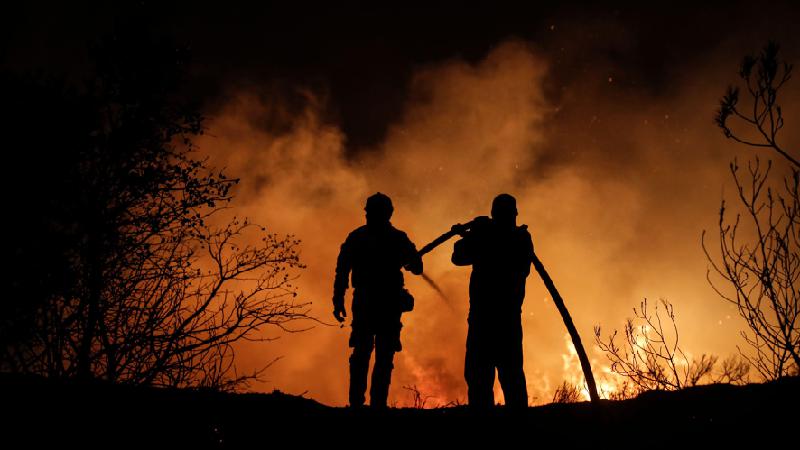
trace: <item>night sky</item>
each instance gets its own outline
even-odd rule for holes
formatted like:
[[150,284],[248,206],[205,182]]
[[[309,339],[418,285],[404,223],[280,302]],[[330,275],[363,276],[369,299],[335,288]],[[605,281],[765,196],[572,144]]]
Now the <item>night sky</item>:
[[[77,75],[87,66],[86,50],[91,42],[120,24],[131,24],[190,46],[193,63],[190,92],[212,112],[236,86],[271,86],[270,95],[279,95],[288,108],[302,108],[296,89],[306,87],[325,96],[325,119],[340,126],[347,136],[347,150],[356,152],[381,142],[389,125],[399,117],[409,92],[409,81],[415,69],[453,58],[476,62],[505,39],[516,38],[527,40],[554,62],[546,80],[548,98],[558,101],[562,88],[584,72],[613,66],[616,89],[643,90],[659,97],[674,94],[669,80],[729,40],[757,45],[769,36],[791,48],[800,14],[792,2],[657,2],[506,2],[488,2],[465,6],[454,2],[410,6],[400,3],[379,5],[356,2],[323,6],[302,2],[114,2],[33,2],[5,7],[0,63],[18,70],[49,70]],[[262,123],[267,127],[286,127],[278,118]]]

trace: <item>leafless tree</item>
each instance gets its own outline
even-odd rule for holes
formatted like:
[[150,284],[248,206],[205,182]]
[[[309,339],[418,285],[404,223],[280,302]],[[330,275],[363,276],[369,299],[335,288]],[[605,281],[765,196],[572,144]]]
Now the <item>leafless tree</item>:
[[747,381],[751,365],[749,360],[738,355],[731,355],[722,361],[718,370],[711,374],[711,381],[714,383],[722,383],[739,384]]
[[[740,65],[739,73],[749,97],[750,104],[740,105],[740,87],[730,86],[721,100],[719,108],[715,117],[715,122],[727,138],[749,146],[776,152],[795,168],[800,168],[800,162],[778,142],[777,137],[784,124],[782,109],[778,102],[778,93],[791,78],[793,65],[781,60],[778,55],[780,48],[777,43],[770,41],[757,56],[747,55]],[[738,132],[734,129],[737,125],[741,127]]]
[[723,97],[715,121],[726,137],[748,146],[777,153],[786,164],[775,167],[771,161],[763,162],[759,156],[748,162],[744,170],[735,159],[729,166],[736,187],[741,210],[732,218],[728,216],[727,205],[723,199],[719,214],[719,246],[717,255],[712,255],[703,235],[703,248],[710,263],[709,281],[719,295],[736,307],[748,326],[741,334],[753,352],[740,351],[765,379],[774,379],[799,372],[800,361],[800,163],[792,153],[778,142],[778,135],[785,123],[777,95],[791,78],[793,66],[779,59],[779,45],[770,41],[758,55],[745,57],[738,72],[745,87],[746,103],[741,102],[739,87],[731,87]]
[[[4,335],[0,348],[0,370],[37,373],[57,377],[93,377],[119,383],[177,386],[235,387],[260,372],[237,373],[234,358],[236,341],[269,339],[265,327],[294,331],[290,323],[308,317],[308,304],[297,301],[293,281],[301,268],[296,238],[278,235],[241,219],[224,220],[221,215],[233,198],[230,189],[238,183],[196,156],[191,140],[203,132],[202,116],[175,100],[185,62],[184,50],[133,34],[119,33],[95,48],[96,79],[67,102],[73,116],[70,126],[74,135],[58,137],[58,167],[50,168],[61,177],[52,181],[53,207],[35,209],[38,222],[47,223],[45,240],[58,244],[39,248],[41,260],[55,260],[62,264],[51,273],[69,273],[67,280],[36,290],[36,266],[23,268],[24,282],[13,281],[14,295],[26,298],[25,321],[12,314],[3,315],[1,323],[26,332]],[[18,254],[26,254],[28,240],[20,239]],[[44,170],[50,160],[41,157]],[[45,154],[52,148],[35,148]]]
[[[168,242],[154,265],[145,264],[137,273],[129,273],[116,288],[124,292],[117,292],[104,304],[97,342],[93,349],[92,368],[94,373],[112,381],[129,383],[177,386],[209,386],[219,388],[232,387],[258,373],[238,374],[233,363],[235,342],[241,340],[266,340],[261,328],[271,326],[291,331],[287,323],[307,316],[307,305],[295,302],[296,292],[292,284],[292,269],[301,267],[296,250],[298,241],[266,233],[263,228],[236,219],[224,227],[195,235],[188,239]],[[263,235],[256,245],[239,243],[242,238],[253,238],[248,233]]]
[[641,302],[639,309],[634,307],[634,318],[627,320],[624,331],[625,337],[621,344],[617,342],[618,330],[614,330],[604,341],[599,325],[594,328],[596,342],[611,363],[611,371],[630,381],[632,389],[638,392],[649,390],[675,390],[697,385],[703,382],[714,382],[723,381],[735,383],[744,381],[747,373],[747,364],[735,359],[726,361],[722,366],[720,373],[716,373],[718,357],[703,354],[698,358],[689,358],[679,344],[679,333],[672,304],[665,300],[660,302],[667,317],[663,317],[657,305],[651,312],[646,299]]

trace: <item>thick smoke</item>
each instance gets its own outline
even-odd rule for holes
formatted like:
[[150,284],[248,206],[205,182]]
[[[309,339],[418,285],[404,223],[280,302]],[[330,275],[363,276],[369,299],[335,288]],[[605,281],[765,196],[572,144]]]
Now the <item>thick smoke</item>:
[[[706,261],[699,244],[702,229],[714,230],[721,196],[731,194],[726,166],[737,150],[716,131],[711,119],[718,96],[734,77],[738,54],[700,63],[695,70],[705,76],[676,79],[673,95],[661,96],[642,90],[617,88],[626,81],[609,63],[562,85],[552,78],[554,61],[524,42],[511,40],[495,48],[475,65],[456,59],[417,70],[403,118],[391,126],[383,144],[356,157],[345,157],[346,136],[319,118],[324,99],[308,91],[305,112],[281,118],[292,125],[289,131],[269,132],[260,122],[288,113],[262,92],[239,91],[208,121],[209,133],[198,143],[214,164],[241,178],[234,211],[277,232],[294,234],[302,240],[302,258],[307,267],[298,280],[301,298],[313,301],[313,315],[331,321],[332,280],[338,248],[349,231],[364,223],[363,203],[375,190],[389,194],[395,203],[394,223],[420,247],[457,223],[488,213],[492,197],[504,191],[518,197],[519,223],[529,224],[536,250],[564,296],[600,378],[608,364],[593,345],[592,325],[618,329],[642,299],[668,298],[675,306],[684,347],[691,353],[733,354],[742,325],[733,310],[718,298],[706,283]],[[449,261],[453,243],[446,243],[425,257],[425,271],[453,304],[450,308],[430,285],[408,273],[405,279],[416,299],[416,310],[403,316],[403,351],[397,355],[389,403],[408,404],[409,396],[402,386],[415,386],[434,403],[465,401],[466,387],[462,377],[467,308],[469,268],[455,268]],[[333,406],[347,403],[347,327],[318,325],[309,331],[287,335],[267,344],[249,344],[239,349],[240,367],[256,367],[279,355],[284,357],[268,371],[268,382],[252,386],[258,390],[278,389],[291,393],[302,393]],[[532,403],[546,403],[561,380],[576,381],[580,371],[559,316],[535,271],[530,277],[523,311],[525,366]],[[547,95],[546,87],[560,92],[558,96]]]

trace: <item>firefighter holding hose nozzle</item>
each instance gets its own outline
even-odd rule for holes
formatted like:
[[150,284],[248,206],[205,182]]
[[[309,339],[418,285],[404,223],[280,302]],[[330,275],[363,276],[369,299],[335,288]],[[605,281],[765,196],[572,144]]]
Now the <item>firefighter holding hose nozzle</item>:
[[521,309],[525,294],[526,279],[529,274],[533,252],[532,238],[525,225],[516,226],[517,211],[515,198],[508,194],[500,194],[493,200],[491,217],[480,217],[466,225],[455,225],[451,231],[463,237],[455,243],[451,261],[458,266],[472,266],[469,289],[470,304],[464,375],[468,386],[468,402],[471,407],[486,408],[494,405],[493,388],[496,370],[504,394],[506,405],[516,408],[527,407],[528,402],[526,382],[523,365]]
[[471,407],[486,408],[494,405],[493,387],[496,370],[508,407],[525,408],[528,402],[526,381],[523,366],[521,310],[531,263],[541,278],[564,322],[580,361],[589,395],[593,404],[599,404],[599,397],[590,362],[571,316],[551,277],[534,251],[531,237],[526,225],[516,226],[517,211],[515,198],[508,194],[500,194],[493,200],[491,217],[478,217],[466,224],[458,224],[417,251],[405,233],[394,228],[389,221],[393,211],[391,199],[379,192],[366,200],[367,224],[351,233],[341,248],[337,264],[333,298],[334,316],[341,323],[346,315],[344,297],[351,271],[354,290],[352,331],[349,342],[353,350],[350,360],[350,406],[364,405],[369,362],[374,348],[376,357],[370,392],[370,406],[385,407],[395,351],[400,351],[400,315],[413,309],[413,298],[403,286],[402,268],[422,277],[446,300],[436,284],[423,274],[422,257],[456,235],[462,238],[455,243],[451,261],[458,266],[472,266],[469,290],[470,304],[464,375],[468,386],[468,402]]

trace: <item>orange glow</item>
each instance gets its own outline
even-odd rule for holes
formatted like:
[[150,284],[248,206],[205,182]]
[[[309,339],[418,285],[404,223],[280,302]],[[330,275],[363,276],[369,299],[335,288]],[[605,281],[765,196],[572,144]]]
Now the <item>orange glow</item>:
[[[289,132],[274,135],[258,127],[258,118],[286,112],[269,101],[269,92],[232,91],[229,103],[209,119],[209,133],[197,142],[215,165],[242,179],[232,213],[250,218],[276,232],[296,234],[302,241],[301,258],[308,267],[299,278],[300,298],[313,301],[313,314],[332,323],[332,284],[337,250],[349,231],[363,223],[363,202],[375,190],[390,194],[396,207],[393,222],[420,247],[455,224],[488,213],[493,196],[506,191],[518,197],[519,222],[529,225],[536,250],[561,291],[587,349],[604,396],[613,391],[615,385],[604,357],[593,345],[592,325],[619,329],[642,298],[667,298],[674,304],[682,334],[681,343],[687,351],[725,356],[734,353],[742,325],[734,311],[713,293],[706,280],[706,262],[699,243],[703,228],[714,234],[721,195],[732,195],[726,165],[735,154],[749,154],[726,141],[710,121],[718,98],[732,78],[738,58],[702,62],[701,77],[676,80],[676,95],[656,97],[644,92],[617,91],[622,78],[615,74],[612,84],[605,68],[563,85],[557,105],[544,92],[548,82],[560,89],[560,80],[547,79],[550,63],[524,42],[511,41],[498,46],[476,65],[454,60],[419,69],[413,79],[412,92],[402,119],[393,125],[381,146],[354,159],[345,158],[346,135],[319,120],[320,98],[309,92],[305,113],[289,118],[294,125]],[[454,304],[452,309],[423,281],[407,273],[407,285],[416,298],[416,310],[403,316],[403,351],[397,355],[389,403],[409,405],[409,394],[401,387],[414,385],[436,405],[467,398],[462,374],[467,322],[469,269],[454,267],[449,260],[453,244],[446,244],[425,257],[425,272],[436,281]],[[238,349],[239,366],[246,369],[260,366],[276,356],[284,356],[253,389],[303,394],[329,405],[344,405],[347,400],[347,328],[317,326],[308,332],[286,335],[267,329],[268,336],[282,336],[277,342],[244,344]],[[535,271],[530,275],[523,313],[526,376],[532,404],[548,403],[561,381],[583,382],[571,342],[565,353],[564,325]],[[786,138],[798,142],[797,132],[789,130]]]

